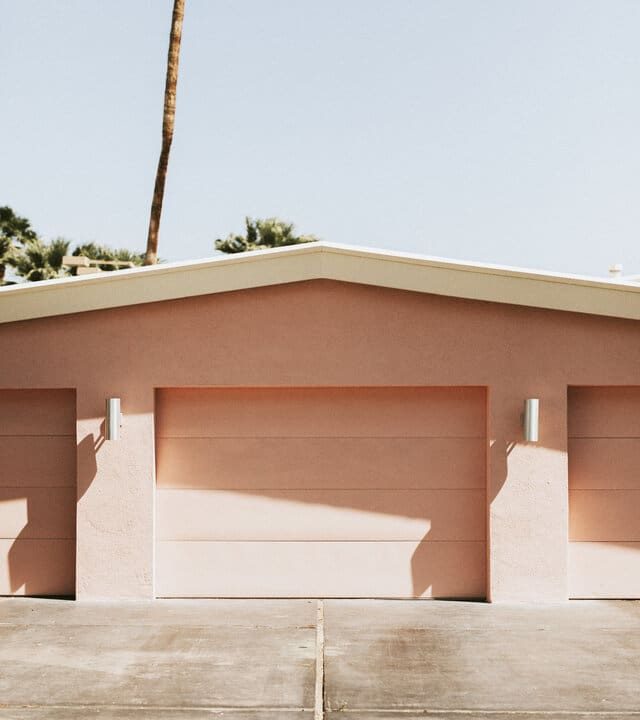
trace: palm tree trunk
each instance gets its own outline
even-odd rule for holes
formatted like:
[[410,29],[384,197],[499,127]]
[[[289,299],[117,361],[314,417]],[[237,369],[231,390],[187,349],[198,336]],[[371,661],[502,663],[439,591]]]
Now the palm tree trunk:
[[0,286],[4,284],[5,277],[6,271],[6,265],[2,262],[0,262]]
[[145,266],[157,263],[158,237],[168,163],[174,128],[179,57],[184,12],[185,0],[174,0],[166,76],[162,133],[162,143],[156,176],[151,209],[146,252],[144,262]]

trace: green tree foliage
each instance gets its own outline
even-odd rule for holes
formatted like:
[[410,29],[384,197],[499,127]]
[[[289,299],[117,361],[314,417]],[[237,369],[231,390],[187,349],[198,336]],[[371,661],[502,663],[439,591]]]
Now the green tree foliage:
[[37,281],[48,280],[62,277],[67,274],[62,262],[64,256],[68,254],[70,242],[62,238],[55,239],[48,243],[36,237],[25,242],[11,262],[17,275],[28,281]]
[[0,234],[0,285],[5,284],[6,268],[13,258],[14,251],[14,247],[10,239]]
[[19,216],[8,206],[0,207],[0,285],[5,284],[6,267],[11,265],[26,242],[37,239],[35,231],[31,228],[30,223],[27,219]]
[[[82,244],[76,247],[72,254],[75,256],[83,256],[93,260],[117,261],[130,263],[135,266],[143,265],[145,253],[137,253],[124,248],[118,249],[114,249],[92,242]],[[113,265],[106,264],[97,266],[102,270],[109,271],[119,269]],[[73,274],[76,274],[76,268],[73,268]]]
[[[27,219],[19,216],[9,207],[0,207],[0,285],[6,284],[5,279],[6,267],[13,267],[16,275],[26,281],[38,281],[64,277],[77,272],[76,268],[66,268],[62,262],[64,256],[69,254],[70,242],[62,237],[46,242],[34,231]],[[94,243],[86,243],[76,247],[72,254],[76,256],[82,255],[92,260],[119,261],[136,265],[142,265],[145,253],[138,253],[125,249],[114,249]],[[119,268],[106,264],[97,266],[102,270],[111,271]]]
[[0,236],[18,244],[22,244],[29,240],[36,239],[37,235],[31,226],[29,220],[19,216],[8,206],[0,207]]
[[215,244],[216,250],[231,254],[254,250],[287,246],[307,243],[319,240],[314,235],[294,235],[294,225],[277,218],[270,218],[253,220],[248,217],[245,219],[246,235],[229,234],[226,239],[216,239]]

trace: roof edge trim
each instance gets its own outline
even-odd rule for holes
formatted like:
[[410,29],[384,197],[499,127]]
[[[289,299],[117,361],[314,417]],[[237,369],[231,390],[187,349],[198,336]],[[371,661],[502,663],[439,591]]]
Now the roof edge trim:
[[328,279],[461,298],[640,320],[640,285],[628,281],[603,279],[422,256],[383,250],[318,242],[311,244],[184,262],[0,288],[0,323],[140,304],[316,279]]

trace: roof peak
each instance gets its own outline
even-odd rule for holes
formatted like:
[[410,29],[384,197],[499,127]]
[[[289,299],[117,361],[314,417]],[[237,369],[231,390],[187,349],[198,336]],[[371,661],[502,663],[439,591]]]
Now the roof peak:
[[601,278],[466,261],[381,249],[317,241],[307,244],[142,267],[0,288],[0,322],[6,322],[152,302],[322,278],[426,293],[536,307],[640,319],[640,285],[622,278]]

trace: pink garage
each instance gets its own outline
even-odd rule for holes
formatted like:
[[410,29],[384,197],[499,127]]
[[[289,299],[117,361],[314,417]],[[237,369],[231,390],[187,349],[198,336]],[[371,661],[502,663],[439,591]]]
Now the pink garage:
[[[293,248],[5,288],[0,298],[0,595],[75,595],[78,599],[178,597],[301,597],[485,598],[491,601],[561,601],[571,598],[640,598],[640,287],[629,283],[468,264],[320,243]],[[522,415],[526,399],[539,399],[539,419],[531,418],[529,443],[523,433]],[[121,414],[109,418],[117,437],[108,437],[105,407],[110,398],[120,398]]]

